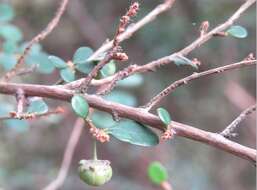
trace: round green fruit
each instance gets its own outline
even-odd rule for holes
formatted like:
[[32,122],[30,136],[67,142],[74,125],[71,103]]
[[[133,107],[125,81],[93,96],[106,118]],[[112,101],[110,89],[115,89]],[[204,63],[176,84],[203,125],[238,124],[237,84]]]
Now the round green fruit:
[[108,160],[81,160],[79,163],[79,169],[78,167],[80,179],[81,178],[86,184],[93,186],[100,186],[104,184],[110,180],[112,176],[112,169]]

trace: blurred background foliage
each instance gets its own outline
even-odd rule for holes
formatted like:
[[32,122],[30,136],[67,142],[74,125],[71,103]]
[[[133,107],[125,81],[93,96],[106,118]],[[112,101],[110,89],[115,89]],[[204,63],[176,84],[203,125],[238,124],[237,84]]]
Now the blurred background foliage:
[[[163,142],[157,146],[150,148],[135,146],[112,139],[110,143],[99,146],[99,158],[111,160],[114,171],[113,179],[106,185],[98,189],[119,189],[123,190],[132,189],[156,189],[147,178],[147,165],[154,160],[159,160],[168,169],[169,180],[175,189],[206,190],[224,189],[243,190],[252,190],[256,188],[256,172],[254,167],[246,161],[211,147],[183,138],[176,137],[173,141]],[[12,120],[0,123],[0,189],[10,190],[14,189],[25,190],[40,189],[56,177],[62,159],[63,153],[75,120],[74,113],[68,112],[62,116],[52,116],[29,122]],[[35,47],[29,57],[31,63],[39,65],[38,72],[15,79],[16,82],[47,84],[53,84],[59,79],[59,75],[47,58],[49,54],[56,55],[64,60],[70,60],[78,46],[88,46],[95,50],[108,38],[112,38],[120,17],[128,7],[131,1],[104,0],[106,1],[71,0],[67,11],[61,20],[60,25],[42,42],[41,46]],[[213,132],[219,132],[235,118],[244,109],[255,102],[255,83],[256,77],[254,68],[245,68],[213,77],[200,79],[178,89],[161,103],[170,113],[174,120]],[[198,37],[198,29],[202,21],[208,20],[211,28],[225,21],[244,1],[240,0],[214,1],[208,0],[190,0],[176,2],[173,8],[143,28],[131,38],[121,44],[129,56],[129,64],[143,64],[181,49]],[[0,28],[2,32],[0,62],[0,75],[11,68],[5,68],[3,62],[7,61],[9,65],[15,64],[16,56],[6,59],[4,54],[20,53],[24,47],[24,42],[28,41],[43,29],[52,18],[60,0],[1,0],[12,5],[15,11],[9,15],[9,19],[0,21]],[[197,57],[202,63],[200,71],[243,60],[250,52],[255,52],[256,38],[256,10],[252,6],[238,21],[239,25],[244,26],[249,33],[246,39],[228,38],[214,38],[188,56],[190,58]],[[188,66],[178,66],[170,64],[152,73],[147,73],[137,79],[137,87],[124,88],[121,84],[109,99],[133,106],[145,104],[150,98],[172,82],[193,73],[194,69]],[[79,179],[77,173],[78,160],[89,159],[91,155],[91,136],[84,129],[79,145],[76,150],[71,169],[62,189],[91,189]],[[249,147],[256,148],[255,116],[251,116],[248,120],[243,122],[239,130],[240,135],[233,140]],[[136,22],[156,6],[161,0],[140,1],[141,7],[139,14],[134,20]],[[0,115],[14,109],[15,98],[1,95],[1,100]],[[69,108],[67,103],[46,99],[48,107],[63,106]],[[117,64],[119,70],[127,64]]]

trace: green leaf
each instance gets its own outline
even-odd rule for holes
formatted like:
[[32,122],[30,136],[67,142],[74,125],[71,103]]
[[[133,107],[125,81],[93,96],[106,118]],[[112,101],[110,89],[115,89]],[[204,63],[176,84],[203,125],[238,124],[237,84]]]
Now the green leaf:
[[87,62],[83,64],[76,64],[75,67],[78,71],[83,72],[81,73],[89,74],[94,67],[95,65],[91,63],[93,62]]
[[131,144],[142,146],[153,146],[158,144],[159,143],[159,139],[157,135],[151,130],[143,125],[137,122],[130,120],[126,120],[123,120],[117,123],[114,127],[108,128],[108,133],[109,133],[116,138],[122,141],[127,142]]
[[192,60],[185,58],[187,57],[177,55],[175,56],[171,56],[170,59],[172,61],[178,66],[183,65],[187,65],[191,66],[196,69],[198,69],[198,66],[191,61]]
[[74,95],[71,100],[71,104],[74,111],[79,117],[86,118],[88,114],[89,108],[89,106],[86,100],[83,96],[79,95]]
[[41,52],[36,55],[39,66],[38,69],[39,72],[45,74],[49,74],[53,72],[55,68],[54,68],[53,64],[49,61],[48,56],[49,55],[43,52]]
[[105,96],[104,95],[104,99],[106,99],[106,100],[118,103],[129,106],[136,106],[137,104],[137,99],[131,94],[127,92],[123,91],[122,91],[117,90],[113,91],[109,94]]
[[247,37],[248,33],[246,29],[244,27],[237,25],[233,25],[235,26],[231,26],[226,32],[228,35],[238,38],[243,38]]
[[43,52],[35,52],[32,54],[30,54],[26,57],[25,62],[26,64],[31,66],[33,65],[37,65],[38,67],[38,71],[41,73],[45,74],[49,74],[53,72],[55,68],[53,64],[49,61],[48,56],[49,55]]
[[4,69],[7,71],[11,70],[15,66],[17,61],[15,56],[12,54],[1,53],[0,56],[0,64],[3,65]]
[[170,124],[171,120],[170,114],[169,113],[166,109],[162,108],[158,108],[157,111],[158,115],[161,120],[166,126]]
[[0,6],[0,22],[7,22],[12,20],[15,15],[14,12],[13,8],[8,4],[1,3]]
[[143,75],[137,74],[136,74],[129,76],[129,77],[117,82],[117,86],[124,87],[137,87],[142,85],[144,80],[142,76]]
[[148,167],[148,176],[152,183],[157,184],[155,185],[160,185],[162,182],[167,181],[168,177],[168,174],[166,168],[160,163],[156,161],[154,162],[152,162]]
[[115,126],[117,122],[113,120],[113,117],[109,114],[105,112],[102,112],[95,110],[92,115],[92,120],[94,124],[97,128],[109,128]]
[[29,113],[33,113],[42,114],[47,112],[48,110],[48,106],[44,101],[39,99],[40,100],[36,100],[32,101],[27,109],[28,114]]
[[68,67],[64,69],[62,69],[60,70],[60,74],[62,78],[65,82],[71,82],[75,80],[75,72],[71,69]]
[[29,130],[29,125],[28,121],[24,120],[12,119],[8,119],[10,120],[5,120],[4,123],[6,126],[14,130],[15,130],[15,132],[21,133],[25,132]]
[[88,58],[93,54],[93,50],[91,48],[87,47],[81,47],[79,48],[75,51],[75,52],[73,56],[73,63],[76,64],[81,64],[86,63]]
[[111,61],[103,67],[100,71],[100,72],[102,76],[102,78],[103,78],[113,75],[116,71],[116,65],[115,61]]
[[3,51],[6,53],[10,54],[14,53],[17,49],[17,43],[13,41],[5,41],[3,44]]
[[13,25],[9,24],[4,24],[6,25],[1,25],[0,30],[0,36],[4,38],[5,40],[17,42],[21,41],[23,37],[22,33],[19,28]]
[[48,57],[48,58],[50,61],[56,68],[61,69],[68,67],[67,66],[66,62],[60,58],[56,56],[51,55],[51,56]]

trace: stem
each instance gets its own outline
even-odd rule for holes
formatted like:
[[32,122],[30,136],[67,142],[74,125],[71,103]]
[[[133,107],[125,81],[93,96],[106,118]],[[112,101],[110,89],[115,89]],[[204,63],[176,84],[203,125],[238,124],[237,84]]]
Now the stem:
[[97,160],[97,144],[96,140],[93,140],[93,160]]

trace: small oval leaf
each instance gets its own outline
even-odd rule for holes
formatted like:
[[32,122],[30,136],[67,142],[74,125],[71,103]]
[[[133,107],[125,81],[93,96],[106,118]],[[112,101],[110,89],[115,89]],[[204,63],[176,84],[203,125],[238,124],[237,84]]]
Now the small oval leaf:
[[5,125],[11,129],[12,129],[16,132],[19,133],[23,133],[28,131],[30,127],[28,121],[24,120],[14,119],[8,119],[10,120],[6,120],[4,121],[4,125]]
[[29,106],[27,110],[28,113],[35,113],[42,114],[47,112],[48,110],[48,105],[42,100],[34,100],[36,101],[32,101]]
[[133,75],[132,75],[122,80],[117,82],[117,86],[124,87],[137,87],[142,85],[144,81],[143,76],[139,74],[135,74]]
[[86,100],[83,96],[79,95],[75,95],[72,97],[71,104],[74,111],[79,117],[86,118],[88,114],[89,106]]
[[169,59],[172,61],[178,66],[183,65],[187,65],[191,66],[195,69],[198,69],[198,66],[195,64],[189,59],[183,56],[175,55],[177,56],[173,56]]
[[0,36],[2,36],[5,40],[9,40],[12,41],[17,42],[21,41],[23,37],[22,33],[19,28],[13,25],[9,24],[4,24],[6,25],[1,25],[0,30]]
[[87,60],[90,56],[91,54],[92,56],[93,50],[91,48],[87,47],[81,47],[77,49],[74,54],[73,58],[73,62],[76,64],[82,64],[87,62]]
[[51,55],[51,56],[48,57],[48,58],[53,65],[57,68],[62,69],[67,67],[67,65],[65,61],[60,58],[56,56]]
[[15,53],[16,49],[17,51],[18,45],[16,42],[12,41],[8,40],[10,41],[5,41],[3,44],[2,49],[3,47],[3,52],[10,54],[11,54]]
[[92,64],[92,62],[87,62],[83,64],[76,64],[75,66],[77,70],[85,74],[89,74],[94,67],[96,65]]
[[228,35],[238,38],[243,38],[247,37],[248,33],[246,29],[244,27],[237,25],[233,25],[235,26],[231,26],[226,32]]
[[103,67],[100,71],[100,72],[102,76],[102,78],[103,78],[113,75],[116,71],[116,63],[113,61],[111,61]]
[[0,6],[0,22],[7,22],[13,19],[14,15],[14,11],[13,9],[9,4],[1,3]]
[[159,143],[159,139],[157,135],[151,130],[147,127],[137,122],[130,120],[126,120],[128,119],[118,122],[114,127],[108,128],[108,130],[107,131],[113,136],[118,139],[122,141],[127,142],[131,144],[142,146],[153,146],[158,144]]
[[158,115],[161,120],[166,126],[170,124],[171,120],[170,114],[169,113],[166,109],[162,108],[158,108],[157,111]]
[[4,69],[7,71],[11,70],[15,66],[17,62],[16,57],[12,54],[1,53],[0,56],[0,65],[3,65]]
[[109,95],[104,96],[104,100],[105,99],[109,101],[118,103],[129,106],[136,106],[138,104],[137,101],[136,97],[132,94],[128,92],[119,90],[115,90],[108,94]]
[[52,64],[48,58],[48,54],[47,54],[43,52],[37,52],[39,53],[34,53],[30,55],[26,58],[26,64],[31,65],[35,64],[39,67],[37,67],[37,71],[39,71],[41,73],[45,74],[49,74],[53,72],[55,68],[53,64]]
[[168,177],[168,174],[166,168],[160,163],[156,161],[154,162],[152,162],[148,167],[148,176],[152,183],[157,184],[155,185],[160,185],[162,182],[167,181]]
[[61,69],[60,72],[61,78],[66,82],[71,82],[75,80],[75,72],[68,67],[67,68]]

